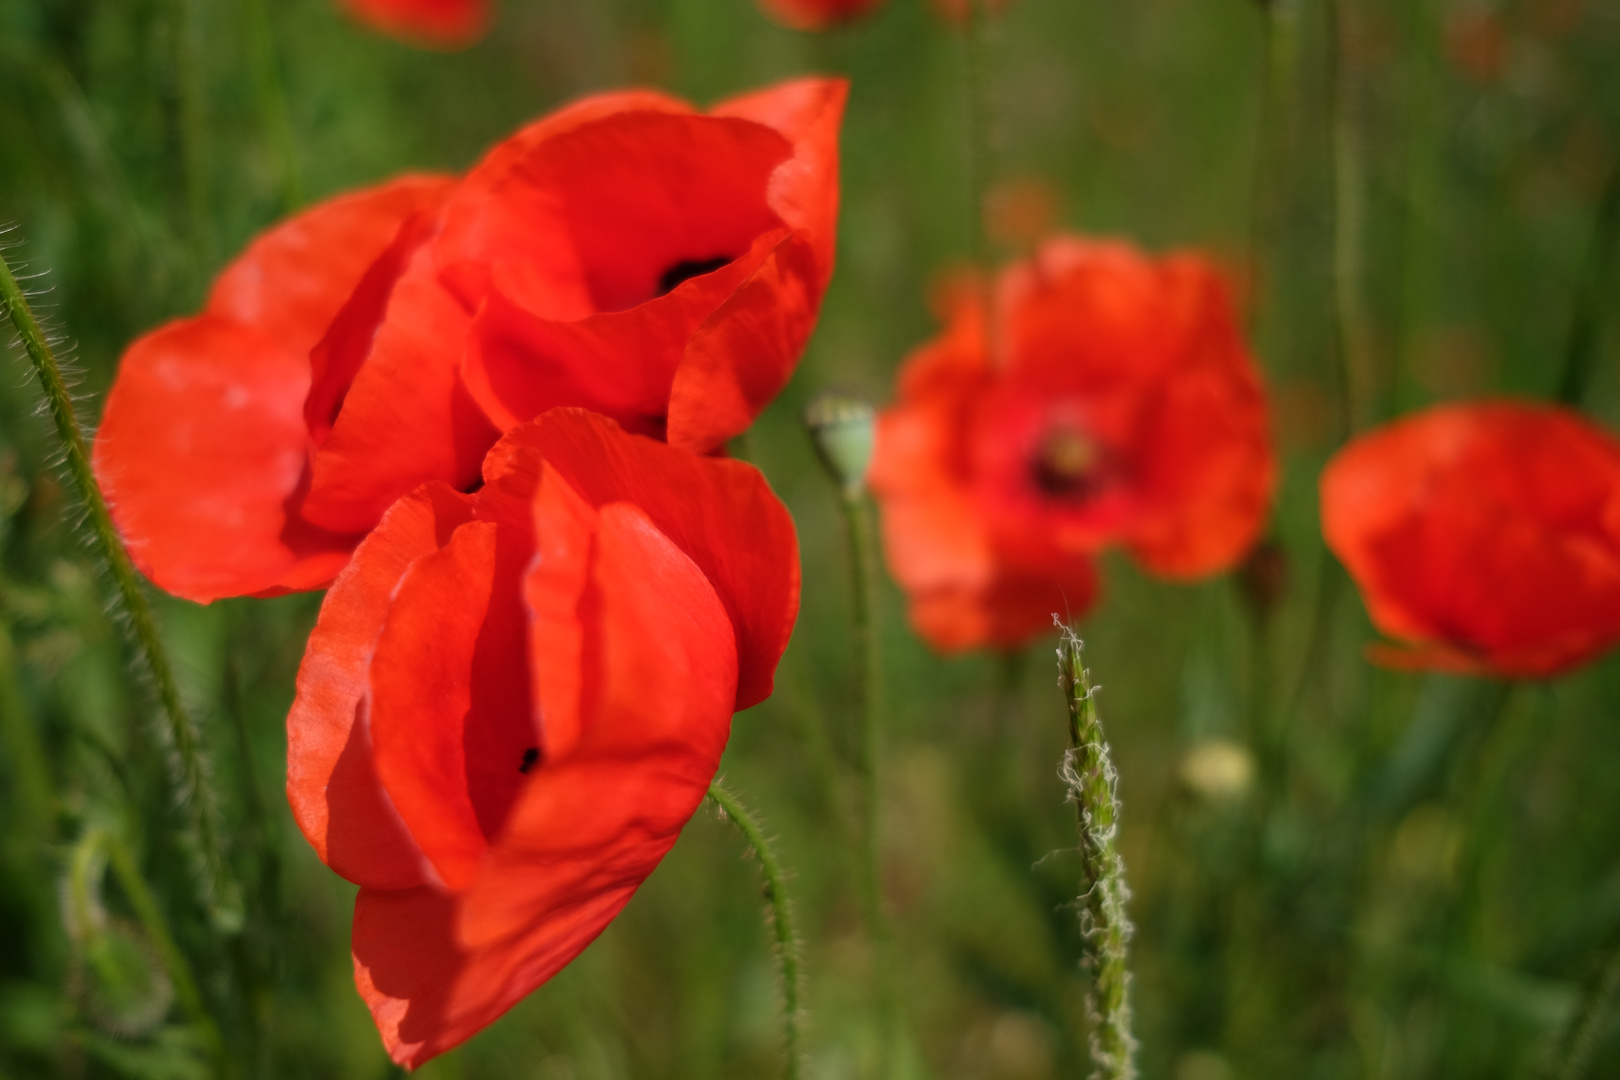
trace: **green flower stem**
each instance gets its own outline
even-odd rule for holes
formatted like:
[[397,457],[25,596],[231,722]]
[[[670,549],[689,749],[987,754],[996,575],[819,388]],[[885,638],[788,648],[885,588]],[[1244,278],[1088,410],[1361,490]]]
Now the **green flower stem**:
[[877,575],[876,543],[870,508],[863,492],[845,489],[842,502],[848,533],[852,573],[852,638],[857,658],[857,714],[861,725],[858,742],[858,774],[860,783],[861,869],[862,905],[873,950],[874,983],[882,1035],[880,1055],[885,1078],[892,1072],[898,1051],[898,1006],[894,991],[890,956],[892,936],[883,902],[881,873],[879,764],[881,756],[883,705],[880,653],[876,631]]
[[783,868],[759,821],[733,792],[717,779],[709,787],[708,798],[737,828],[749,845],[765,876],[765,896],[770,906],[783,996],[784,1045],[787,1059],[786,1072],[787,1080],[798,1080],[802,1073],[803,1061],[801,973],[799,963],[799,941],[786,891]]
[[176,998],[201,1035],[212,1058],[222,1067],[228,1064],[225,1047],[218,1028],[205,1006],[189,964],[170,933],[156,900],[140,873],[129,850],[113,834],[93,829],[84,846],[93,849],[98,844],[105,850],[112,870],[144,930],[158,951],[175,989]]
[[282,209],[289,211],[297,209],[305,200],[298,161],[296,143],[293,135],[285,92],[277,61],[273,30],[264,0],[241,0],[248,34],[260,120],[279,163]]
[[85,506],[92,534],[110,570],[136,646],[154,679],[167,726],[172,788],[201,862],[198,874],[201,904],[220,929],[233,930],[239,922],[234,886],[226,870],[214,818],[215,804],[196,730],[182,703],[174,672],[158,632],[154,617],[128,554],[118,536],[91,467],[87,446],[56,358],[4,256],[0,254],[0,303],[16,330],[33,365],[64,448],[67,468]]
[[1583,400],[1598,358],[1603,319],[1611,305],[1612,290],[1609,285],[1620,243],[1620,163],[1612,170],[1593,224],[1593,232],[1577,293],[1569,338],[1565,350],[1565,361],[1557,398],[1565,405],[1578,406]]
[[1059,675],[1069,710],[1070,749],[1065,755],[1061,772],[1075,806],[1086,887],[1079,900],[1084,962],[1093,977],[1086,998],[1090,1027],[1091,1080],[1132,1080],[1137,1074],[1134,1057],[1138,1045],[1133,1035],[1127,948],[1134,929],[1125,910],[1130,894],[1117,844],[1120,811],[1116,773],[1095,702],[1095,690],[1083,662],[1083,642],[1064,626],[1058,651]]
[[1544,1080],[1581,1080],[1587,1075],[1592,1059],[1620,1017],[1620,939],[1607,948],[1593,977],[1586,986],[1574,1015],[1559,1039],[1550,1058],[1538,1075]]

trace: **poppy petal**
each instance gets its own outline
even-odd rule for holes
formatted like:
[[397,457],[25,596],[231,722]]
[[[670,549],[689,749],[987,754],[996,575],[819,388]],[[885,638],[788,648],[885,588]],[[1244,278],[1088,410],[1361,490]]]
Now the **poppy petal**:
[[525,545],[503,544],[496,522],[473,521],[459,527],[443,549],[416,560],[399,583],[371,660],[368,704],[377,773],[411,835],[449,889],[459,890],[471,883],[491,839],[499,833],[527,772],[526,751],[538,742],[531,710],[525,639],[525,617],[519,597],[518,577],[528,556]]
[[793,145],[793,158],[777,167],[771,179],[767,202],[784,223],[808,233],[819,273],[816,284],[824,290],[833,270],[839,200],[839,134],[850,87],[846,78],[803,78],[722,102],[710,111],[712,115],[737,117],[762,123],[782,133]]
[[[460,346],[471,324],[470,316],[436,279],[430,247],[424,243],[411,253],[404,270],[388,294],[385,314],[369,342],[364,334],[344,333],[344,341],[370,345],[363,361],[333,359],[332,370],[356,372],[328,433],[311,459],[311,485],[302,507],[304,518],[333,530],[362,531],[372,527],[389,505],[427,480],[441,480],[462,489],[476,481],[482,455],[498,436],[467,393],[459,378]],[[366,300],[357,293],[357,311]]]
[[374,260],[388,248],[404,221],[442,202],[456,183],[450,176],[408,174],[375,186],[330,198],[262,233],[215,280],[205,311],[226,316],[251,326],[295,356],[304,357],[322,337]]
[[109,395],[94,447],[94,469],[134,561],[160,588],[203,604],[221,597],[324,584],[343,567],[355,538],[304,527],[289,511],[303,476],[307,441],[300,409],[309,379],[307,362],[250,327],[221,315],[206,315],[170,323],[138,339],[122,357],[119,376]]
[[715,270],[683,282],[666,295],[626,311],[600,313],[570,322],[541,318],[509,298],[497,279],[477,317],[461,372],[470,393],[494,424],[507,431],[557,406],[583,406],[613,418],[630,430],[662,438],[671,385],[689,339],[708,316],[768,257],[782,230],[761,235],[747,254]]
[[363,886],[397,890],[425,883],[430,875],[422,856],[383,789],[373,766],[371,732],[363,704],[368,685],[368,666],[394,592],[411,563],[445,546],[454,530],[472,518],[473,500],[442,485],[428,485],[392,506],[375,531],[362,542],[324,600],[297,677],[297,694],[287,721],[288,749],[287,795],[296,821],[322,861],[343,877]]
[[610,420],[579,409],[558,409],[507,435],[491,452],[484,466],[490,485],[519,472],[538,477],[542,459],[592,507],[624,500],[644,509],[656,526],[701,568],[730,614],[736,633],[740,669],[736,707],[741,710],[764,700],[771,692],[775,666],[785,648],[797,615],[800,583],[797,535],[791,517],[757,469],[742,462],[697,457],[652,440],[624,433]]
[[820,299],[815,283],[814,253],[802,232],[785,237],[765,261],[692,336],[670,392],[667,438],[672,445],[703,454],[744,431],[787,383],[814,326]]

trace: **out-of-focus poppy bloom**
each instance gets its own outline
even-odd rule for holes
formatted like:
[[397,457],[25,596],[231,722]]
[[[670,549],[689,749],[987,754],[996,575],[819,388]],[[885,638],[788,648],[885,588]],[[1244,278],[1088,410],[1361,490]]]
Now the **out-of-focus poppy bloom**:
[[356,979],[394,1061],[413,1067],[470,1037],[567,964],[605,928],[671,847],[708,788],[727,740],[732,712],[765,699],[798,609],[798,550],[792,519],[753,466],[674,450],[581,409],[559,409],[506,435],[485,461],[486,484],[473,496],[430,482],[392,507],[328,592],[305,656],[288,725],[290,803],[306,837],[330,868],[360,886],[352,931]]
[[880,6],[883,0],[759,0],[760,7],[775,20],[792,29],[810,31],[818,31],[859,18]]
[[433,478],[464,490],[477,482],[483,455],[501,434],[557,406],[584,406],[685,449],[709,453],[746,428],[788,379],[814,323],[832,267],[837,202],[837,135],[846,89],[843,81],[806,79],[726,102],[705,115],[659,93],[633,92],[590,97],[530,126],[498,146],[463,179],[409,178],[327,202],[262,235],[219,279],[203,315],[162,326],[131,345],[113,386],[96,444],[96,469],[136,563],[161,587],[193,600],[321,587],[392,502]]
[[988,328],[980,289],[957,289],[945,333],[912,355],[901,375],[897,403],[881,416],[871,486],[881,504],[886,552],[892,572],[909,596],[912,623],[927,640],[945,651],[984,646],[1012,647],[1051,627],[1051,614],[1080,615],[1095,593],[1094,552],[1121,543],[1148,572],[1182,581],[1232,567],[1252,545],[1268,511],[1276,473],[1260,379],[1235,324],[1227,288],[1212,266],[1192,254],[1151,260],[1126,244],[1059,238],[1043,243],[1032,260],[1009,267],[997,283]]
[[1519,677],[1552,676],[1584,663],[1620,641],[1620,442],[1567,409],[1542,405],[1490,402],[1437,407],[1361,436],[1337,454],[1321,476],[1322,526],[1327,543],[1356,581],[1375,627],[1404,646],[1374,646],[1371,657],[1389,665]]
[[484,36],[491,22],[490,0],[343,0],[344,7],[357,19],[385,34],[413,44],[442,49],[457,49],[469,46]]

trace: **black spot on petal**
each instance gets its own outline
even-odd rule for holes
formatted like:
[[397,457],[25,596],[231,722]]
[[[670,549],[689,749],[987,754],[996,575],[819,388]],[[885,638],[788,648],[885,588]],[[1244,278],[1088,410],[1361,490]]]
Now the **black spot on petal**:
[[723,255],[708,258],[683,260],[675,263],[664,270],[659,279],[658,296],[666,295],[689,279],[715,271],[732,261],[732,257]]

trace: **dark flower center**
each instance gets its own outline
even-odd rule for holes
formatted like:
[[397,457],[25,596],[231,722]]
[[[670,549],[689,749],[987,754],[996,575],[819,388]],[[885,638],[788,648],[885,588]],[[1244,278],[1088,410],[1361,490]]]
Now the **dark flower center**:
[[1062,425],[1053,428],[1043,437],[1031,466],[1031,475],[1036,488],[1045,495],[1057,498],[1076,498],[1086,496],[1096,485],[1095,473],[1100,457],[1097,446],[1081,432],[1072,426]]
[[539,747],[528,747],[523,752],[522,759],[519,769],[520,773],[527,774],[534,765],[538,762],[540,755]]
[[708,258],[682,260],[673,264],[664,270],[659,279],[657,295],[662,296],[667,294],[689,279],[717,270],[732,261],[732,257],[720,255]]

